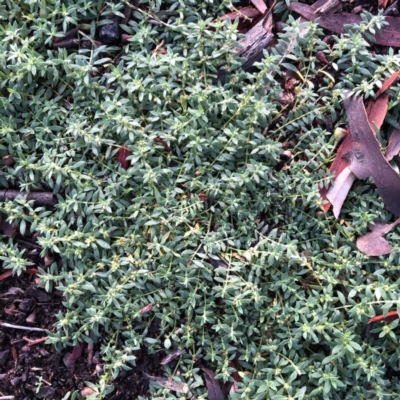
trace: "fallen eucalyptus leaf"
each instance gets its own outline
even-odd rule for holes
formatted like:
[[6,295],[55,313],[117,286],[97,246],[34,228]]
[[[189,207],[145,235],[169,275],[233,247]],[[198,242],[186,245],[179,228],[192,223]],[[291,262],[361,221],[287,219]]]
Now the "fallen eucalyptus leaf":
[[379,256],[389,254],[394,248],[388,243],[384,237],[386,234],[398,224],[400,223],[400,218],[391,224],[387,224],[379,222],[374,224],[369,224],[368,227],[371,232],[357,239],[357,248],[361,251],[365,253],[370,256]]
[[[400,71],[397,71],[384,81],[381,87],[376,94],[376,99],[368,104],[367,110],[368,120],[370,124],[374,124],[379,130],[383,123],[387,110],[389,98],[385,91],[390,88],[400,75]],[[336,173],[335,182],[341,174],[344,169],[349,166],[349,161],[343,156],[345,154],[353,149],[353,145],[351,135],[347,135],[338,149],[336,157],[330,168],[330,173]],[[328,189],[321,187],[320,192],[321,198],[324,200],[328,200]],[[327,203],[323,206],[325,211],[329,210],[331,204]],[[355,180],[355,175],[347,177],[350,179]],[[337,208],[335,215],[340,213],[340,208]],[[344,186],[341,191],[344,195]],[[376,132],[373,130],[374,136]],[[350,190],[351,184],[348,189]]]
[[215,378],[215,375],[213,371],[207,368],[201,367],[201,369],[204,373],[205,382],[207,387],[208,395],[208,399],[211,400],[224,400],[224,396],[221,388],[218,382]]
[[362,97],[356,98],[350,95],[350,91],[345,91],[344,105],[348,119],[352,141],[353,149],[344,155],[350,162],[349,167],[354,174],[360,179],[365,179],[370,176],[372,177],[380,195],[389,211],[400,217],[400,203],[398,200],[400,197],[400,177],[384,157],[381,152],[379,143],[376,138],[367,116]]

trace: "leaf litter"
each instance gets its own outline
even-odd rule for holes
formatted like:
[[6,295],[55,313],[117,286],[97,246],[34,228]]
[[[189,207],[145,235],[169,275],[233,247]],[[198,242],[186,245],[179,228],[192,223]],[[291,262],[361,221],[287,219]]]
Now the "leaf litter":
[[344,155],[349,160],[349,167],[358,179],[364,179],[372,177],[380,195],[389,211],[400,217],[400,203],[398,200],[400,197],[400,178],[398,174],[389,163],[382,154],[380,150],[380,145],[368,120],[362,97],[351,96],[347,90],[344,101],[344,105],[349,124],[352,141],[353,149]]
[[[380,151],[381,146],[371,125],[371,117],[367,115],[362,97],[356,98],[350,91],[346,91],[344,105],[351,133],[347,136],[340,153],[341,157],[348,161],[348,167],[342,162],[339,166],[344,166],[326,196],[333,206],[334,215],[338,217],[344,201],[355,177],[361,179],[372,178],[388,210],[394,214],[400,217],[400,204],[398,200],[400,196],[400,177]],[[357,246],[359,250],[370,256],[379,256],[389,254],[393,248],[383,237],[400,222],[399,219],[390,225],[378,222],[373,225],[369,225],[370,232],[357,239]],[[383,96],[386,103],[386,94],[385,92],[400,74],[394,73],[386,82],[378,93],[377,100],[373,104],[379,105],[370,107],[370,110],[385,108],[384,116],[375,121],[379,129],[383,122],[387,105],[378,102]],[[388,148],[388,156],[394,156],[400,151],[398,136],[398,131],[393,131]],[[380,112],[376,112],[372,115],[380,115]]]
[[357,239],[357,248],[361,251],[365,253],[370,256],[379,256],[388,254],[394,249],[387,241],[384,237],[386,234],[398,224],[400,223],[400,218],[391,224],[387,224],[379,222],[372,224],[368,225],[370,232],[363,236]]
[[[311,6],[301,3],[290,3],[289,9],[297,13],[306,19],[313,22],[318,19],[319,19],[318,25],[335,33],[342,34],[346,33],[345,29],[345,25],[360,25],[363,21],[360,15],[346,13],[336,14],[327,14],[321,15]],[[373,35],[376,44],[393,47],[400,47],[400,18],[394,17],[386,17],[386,21],[389,25],[382,26],[380,34]],[[369,32],[368,35],[372,35]]]
[[[379,159],[378,165],[387,170],[391,164],[385,163],[377,155],[376,149],[380,150],[380,144],[376,139],[374,130],[371,125],[381,126],[386,114],[389,96],[384,92],[390,87],[391,83],[385,89],[385,83],[378,92],[376,102],[369,102],[367,115],[364,107],[362,118],[362,128],[368,127],[367,132],[351,131],[344,139],[334,163],[336,171],[340,171],[331,189],[325,196],[332,202],[335,215],[339,215],[341,207],[355,178],[355,170],[359,176],[371,176],[380,183],[381,189],[390,204],[392,204],[391,189],[387,187],[385,177],[379,176],[367,165],[369,161]],[[334,32],[338,30],[344,30],[345,21],[353,21],[350,23],[360,23],[362,18],[352,14],[331,14],[341,8],[341,3],[337,0],[320,0],[318,7],[295,3],[291,5],[292,9],[311,21],[320,18],[320,25]],[[248,31],[245,39],[241,42],[244,47],[238,52],[242,56],[249,59],[243,66],[244,70],[250,68],[262,55],[263,50],[271,43],[274,37],[272,31],[275,25],[270,12]],[[391,248],[390,244],[385,240],[384,236],[399,223],[400,219],[391,224],[378,223],[370,226],[371,232],[357,240],[357,247],[368,254],[373,255]],[[245,7],[237,11],[224,15],[221,19],[240,19],[239,29],[244,29],[251,25],[261,16],[267,12],[267,8],[263,0],[250,0],[255,7]],[[208,398],[212,400],[221,400],[225,398],[213,371],[206,368],[202,368],[208,392]],[[188,394],[189,388],[187,384],[145,374],[147,378],[170,390]],[[393,131],[389,143],[386,154],[387,161],[391,159],[399,153],[400,147],[400,131]],[[394,18],[389,19],[389,26],[382,30],[382,35],[376,35],[377,43],[390,32],[391,40],[400,43],[400,34]],[[127,169],[129,165],[127,158],[132,154],[123,144],[117,154],[117,160],[123,169]],[[369,149],[361,144],[354,146],[354,137],[364,134],[368,136],[368,145],[372,144],[374,149]],[[162,365],[166,364],[186,352],[178,349],[170,354],[161,361]],[[83,347],[75,347],[72,353],[67,356],[68,360],[72,362],[79,358]],[[353,103],[348,101],[349,113],[353,107],[361,110],[362,101]],[[166,143],[156,137],[155,141],[162,145],[167,152],[171,151]],[[151,310],[152,303],[140,310],[143,314]],[[325,57],[321,52],[321,63],[329,64]],[[161,43],[155,53],[165,52]],[[375,322],[374,318],[388,319],[390,312],[387,317],[374,317],[368,323]],[[395,46],[387,40],[381,44]],[[3,280],[11,275],[7,272],[3,276]],[[394,27],[398,30],[394,33],[390,29]],[[295,9],[303,9],[303,14]],[[393,83],[397,78],[392,75]],[[368,118],[364,121],[365,113]],[[14,235],[9,231],[8,236]],[[272,5],[269,10],[274,10]],[[389,180],[395,178],[391,176]]]
[[[353,148],[353,144],[351,135],[347,135],[339,147],[336,157],[330,168],[330,172],[336,174],[333,185],[329,190],[325,188],[320,189],[320,194],[323,200],[328,200],[331,202],[323,205],[325,211],[328,211],[332,203],[334,210],[334,215],[338,217],[344,201],[356,177],[354,173],[348,174],[348,171],[343,172],[349,165],[349,161],[345,156],[345,154],[351,152]],[[379,130],[383,123],[387,110],[389,97],[385,92],[390,88],[400,75],[400,71],[394,73],[387,79],[383,83],[381,87],[376,94],[376,98],[374,101],[370,101],[367,107],[368,122],[374,126]],[[336,180],[341,182],[345,185],[342,187],[338,187],[338,185],[334,188]],[[336,193],[340,191],[340,195],[338,198],[337,194],[332,194],[333,189]],[[373,134],[375,135],[375,130],[373,130]]]
[[395,129],[391,134],[389,140],[385,155],[386,159],[390,162],[394,157],[399,155],[400,151],[400,131],[399,129]]
[[223,400],[226,398],[225,397],[220,386],[218,381],[215,378],[215,373],[211,370],[207,368],[203,367],[201,367],[201,369],[204,373],[204,377],[208,393],[208,399],[211,400]]

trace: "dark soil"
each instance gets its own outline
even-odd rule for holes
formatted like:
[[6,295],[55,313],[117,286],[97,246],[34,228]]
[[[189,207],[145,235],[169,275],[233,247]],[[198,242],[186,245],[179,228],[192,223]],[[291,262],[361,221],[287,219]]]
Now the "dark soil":
[[[63,358],[72,349],[65,349],[59,353],[54,347],[43,342],[35,344],[29,343],[25,338],[33,340],[45,337],[47,333],[26,330],[14,329],[8,327],[0,326],[0,396],[15,396],[15,400],[47,399],[52,400],[61,400],[68,391],[82,390],[86,386],[85,381],[94,382],[98,379],[97,372],[101,370],[100,343],[94,344],[92,360],[89,360],[88,347],[86,343],[82,353],[70,368],[64,365]],[[37,288],[33,276],[23,275],[19,277],[9,277],[0,282],[0,321],[20,326],[46,329],[50,331],[54,330],[53,325],[57,320],[56,314],[65,310],[62,304],[63,299],[60,293],[56,291],[50,294],[41,289]],[[160,367],[159,361],[164,354],[147,355],[145,351],[139,351],[135,353],[137,366],[128,371],[122,371],[114,383],[115,389],[113,393],[108,396],[107,400],[134,400],[139,396],[148,397],[148,380],[142,375],[142,368],[154,375],[158,375]]]

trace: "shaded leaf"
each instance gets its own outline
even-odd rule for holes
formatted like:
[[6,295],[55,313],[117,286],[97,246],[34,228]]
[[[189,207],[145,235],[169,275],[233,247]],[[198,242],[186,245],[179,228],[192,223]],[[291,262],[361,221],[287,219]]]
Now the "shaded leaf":
[[170,380],[166,378],[161,377],[157,377],[149,375],[146,373],[143,374],[150,380],[170,390],[185,394],[189,392],[189,387],[186,383]]
[[213,371],[207,368],[201,367],[201,369],[204,373],[205,382],[207,387],[208,393],[208,399],[211,400],[224,400],[224,396],[221,388],[218,382],[215,378],[215,375]]
[[399,155],[400,151],[400,130],[395,130],[394,129],[389,139],[389,142],[387,147],[385,156],[388,161],[392,160],[395,156]]
[[392,246],[387,242],[384,236],[400,222],[400,218],[393,223],[389,224],[381,223],[369,224],[368,227],[371,232],[357,239],[357,248],[361,251],[371,256],[379,256],[383,255],[388,254],[393,250]]
[[167,364],[181,355],[186,353],[186,351],[184,350],[176,350],[172,352],[167,356],[161,360],[160,364],[163,365]]
[[389,211],[400,217],[400,203],[398,200],[400,197],[400,177],[384,157],[380,150],[380,146],[375,136],[372,128],[370,124],[364,106],[362,97],[357,98],[349,95],[349,91],[347,91],[344,102],[344,104],[349,123],[353,147],[353,150],[345,154],[350,163],[349,167],[354,174],[360,179],[365,179],[370,176],[372,177],[380,195]]

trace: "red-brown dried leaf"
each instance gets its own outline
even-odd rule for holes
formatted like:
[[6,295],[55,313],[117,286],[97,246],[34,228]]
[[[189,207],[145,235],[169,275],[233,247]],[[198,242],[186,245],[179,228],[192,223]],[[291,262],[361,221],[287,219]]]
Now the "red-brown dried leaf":
[[144,314],[152,310],[153,304],[151,303],[141,309],[139,312],[140,314]]
[[160,364],[163,365],[167,364],[181,355],[186,353],[186,351],[184,350],[174,350],[176,351],[172,351],[171,353],[161,360]]
[[11,351],[13,360],[16,362],[18,359],[18,353],[16,348],[15,345],[12,345]]
[[[400,76],[400,71],[398,71],[394,73],[388,78],[383,82],[382,86],[378,91],[376,94],[376,97],[378,97],[389,89],[390,89],[393,84]],[[400,31],[400,18],[396,18],[399,20],[398,24],[399,24],[398,28],[399,28]]]
[[257,9],[261,14],[263,14],[267,11],[267,7],[264,1],[265,0],[251,0],[251,2]]
[[171,149],[170,148],[165,141],[157,137],[157,138],[154,139],[154,141],[161,144],[167,152],[171,152]]
[[318,51],[316,54],[316,58],[322,63],[328,65],[330,65],[329,61],[326,58],[326,56],[324,52],[322,51]]
[[389,142],[387,147],[385,156],[388,161],[392,160],[395,156],[399,155],[400,151],[400,130],[396,129],[394,129],[389,139]]
[[369,224],[368,227],[371,232],[368,233],[361,237],[357,238],[357,248],[361,251],[365,253],[370,256],[380,256],[388,254],[393,250],[393,247],[388,243],[384,237],[386,234],[398,224],[400,223],[400,218],[391,224],[387,224],[379,222],[373,224]]
[[2,157],[3,162],[6,166],[10,166],[14,164],[15,160],[14,159],[11,155],[7,155]]
[[[262,13],[254,7],[249,6],[239,9],[236,11],[223,15],[223,16],[219,18],[223,21],[229,18],[233,21],[234,21],[239,18],[238,30],[242,30],[247,27],[251,24],[252,20],[262,15]],[[212,21],[216,23],[216,19]]]
[[[368,119],[370,123],[373,127],[375,126],[380,129],[384,121],[387,112],[389,99],[389,95],[386,93],[384,93],[377,97],[375,101],[370,102],[367,109]],[[375,135],[375,130],[373,130],[373,131]]]
[[66,367],[71,367],[74,365],[76,360],[81,356],[83,349],[84,344],[81,344],[78,346],[73,347],[73,349],[71,353],[66,353],[63,358],[63,361]]
[[12,270],[8,270],[8,271],[3,272],[5,273],[0,274],[0,282],[12,276]]
[[386,8],[388,3],[388,0],[378,0],[378,8]]
[[368,120],[362,97],[356,98],[350,95],[349,90],[345,95],[344,105],[348,119],[353,146],[353,150],[349,152],[345,155],[350,162],[349,166],[353,173],[360,179],[365,179],[370,176],[372,177],[380,195],[389,211],[400,217],[400,203],[398,200],[400,197],[400,178],[397,172],[391,166],[381,153],[379,143]]
[[[343,13],[339,14],[327,14],[321,15],[317,13],[313,7],[306,4],[296,2],[290,4],[289,8],[308,20],[310,21],[314,21],[319,17],[319,25],[324,28],[336,33],[343,34],[345,33],[344,25],[358,25],[362,23],[361,16],[354,14]],[[374,35],[376,44],[395,47],[400,47],[400,18],[396,17],[386,17],[385,20],[389,24],[382,27],[381,32],[382,33]]]
[[399,318],[399,315],[397,311],[390,311],[386,316],[382,315],[376,316],[371,318],[368,322],[368,324],[384,321],[389,322],[391,322]]
[[122,168],[127,169],[128,169],[129,163],[127,159],[131,154],[131,152],[128,148],[123,145],[124,146],[121,146],[117,154],[117,161],[121,164]]
[[207,368],[201,367],[201,369],[204,373],[204,377],[207,388],[208,394],[208,399],[211,400],[224,400],[224,396],[221,388],[218,382],[215,378],[215,375],[213,371]]

